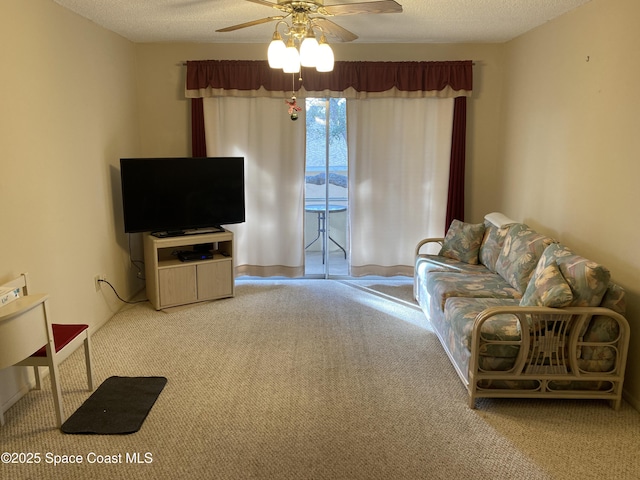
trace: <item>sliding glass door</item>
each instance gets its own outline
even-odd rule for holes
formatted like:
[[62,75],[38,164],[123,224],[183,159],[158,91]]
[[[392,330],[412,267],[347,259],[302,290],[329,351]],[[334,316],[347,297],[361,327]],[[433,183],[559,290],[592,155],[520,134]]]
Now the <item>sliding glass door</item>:
[[331,276],[345,276],[349,274],[349,244],[348,157],[346,127],[346,99],[338,98],[307,98],[306,103],[306,149],[304,221],[305,255],[305,277],[327,278]]

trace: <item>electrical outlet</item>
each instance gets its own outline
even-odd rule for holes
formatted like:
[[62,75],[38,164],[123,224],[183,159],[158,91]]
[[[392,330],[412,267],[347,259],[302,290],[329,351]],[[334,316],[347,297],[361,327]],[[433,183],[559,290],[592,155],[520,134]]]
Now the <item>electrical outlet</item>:
[[98,274],[94,276],[94,281],[95,291],[97,292],[101,290],[102,282],[102,281],[106,280],[106,275],[102,274]]

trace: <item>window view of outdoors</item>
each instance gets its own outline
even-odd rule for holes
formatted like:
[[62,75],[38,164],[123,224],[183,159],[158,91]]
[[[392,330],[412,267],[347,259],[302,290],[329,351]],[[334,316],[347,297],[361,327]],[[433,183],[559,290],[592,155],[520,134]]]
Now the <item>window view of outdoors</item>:
[[306,172],[305,195],[305,217],[306,275],[348,275],[348,231],[347,227],[348,209],[348,157],[346,123],[346,98],[307,98],[306,103]]

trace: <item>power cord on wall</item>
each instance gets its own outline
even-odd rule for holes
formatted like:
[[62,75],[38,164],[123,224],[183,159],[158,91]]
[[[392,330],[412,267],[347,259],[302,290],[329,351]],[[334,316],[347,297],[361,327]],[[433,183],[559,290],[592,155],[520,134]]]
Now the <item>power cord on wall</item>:
[[137,268],[138,271],[135,277],[142,280],[146,280],[144,274],[144,261],[138,260],[134,260],[132,256],[131,237],[129,233],[128,237],[129,257],[131,265]]
[[120,296],[113,285],[108,281],[103,279],[97,279],[98,282],[107,284],[113,291],[118,299],[122,302],[128,304],[133,304],[144,303],[148,301],[148,299],[146,299],[135,301],[129,301],[125,300],[122,298]]

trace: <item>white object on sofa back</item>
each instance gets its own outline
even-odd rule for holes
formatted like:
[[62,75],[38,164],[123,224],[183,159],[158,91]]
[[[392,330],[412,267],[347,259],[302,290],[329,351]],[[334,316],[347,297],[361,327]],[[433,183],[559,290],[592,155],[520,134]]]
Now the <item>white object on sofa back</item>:
[[509,218],[505,215],[499,212],[493,212],[486,215],[484,219],[499,228],[506,225],[517,223],[516,221]]

